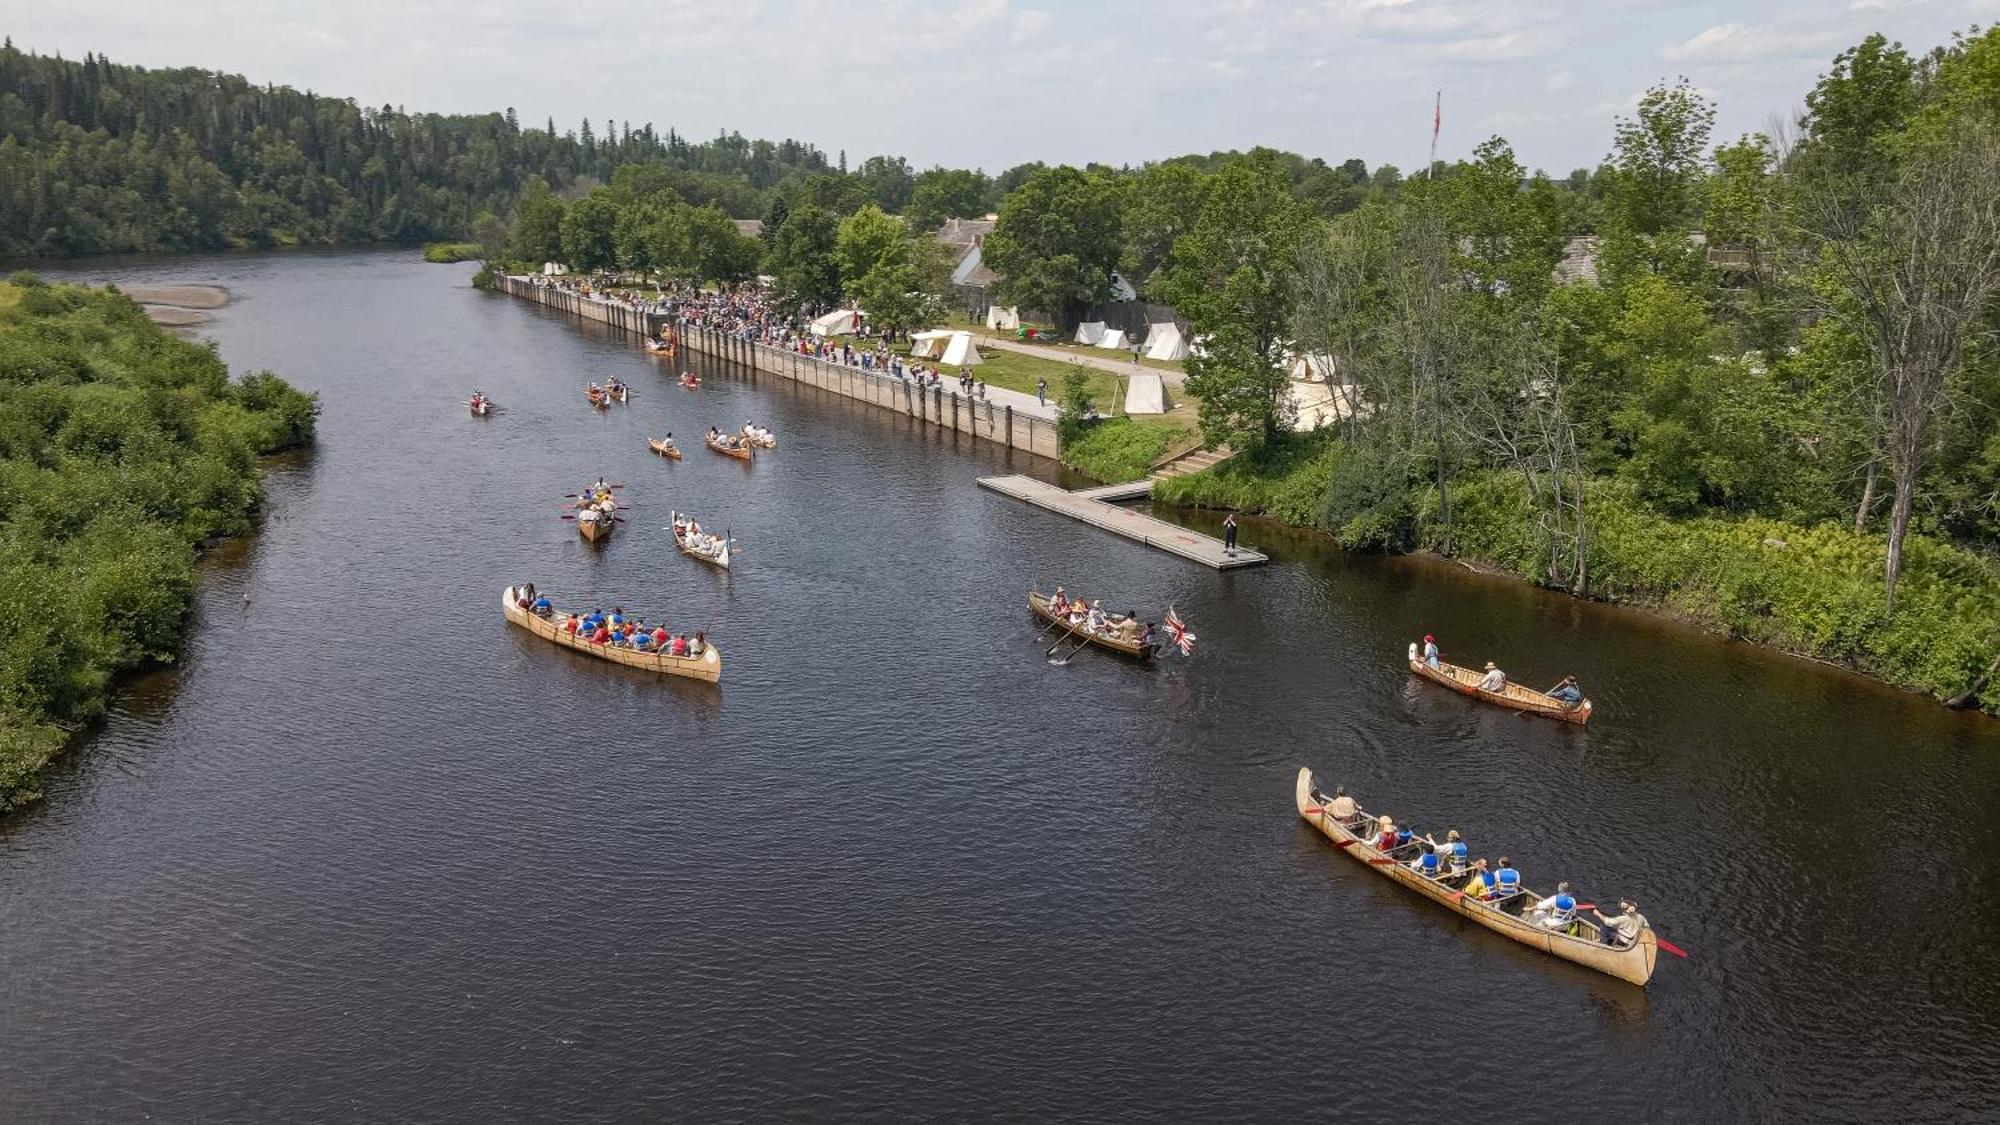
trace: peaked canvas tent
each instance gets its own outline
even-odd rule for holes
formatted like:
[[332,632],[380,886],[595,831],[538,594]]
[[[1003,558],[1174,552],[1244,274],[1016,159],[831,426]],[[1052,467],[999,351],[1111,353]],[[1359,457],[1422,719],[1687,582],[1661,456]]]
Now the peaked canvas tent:
[[847,309],[828,313],[814,320],[811,325],[811,332],[818,336],[827,336],[851,334],[858,328],[859,314],[857,310]]
[[1128,381],[1124,408],[1127,415],[1163,414],[1166,410],[1163,380],[1157,373],[1133,374]]
[[1018,309],[1014,307],[990,306],[987,313],[986,325],[990,330],[1014,330],[1020,327]]
[[1294,354],[1287,357],[1288,376],[1295,381],[1327,382],[1334,372],[1334,364],[1331,355],[1319,354],[1298,355]]
[[1130,346],[1125,333],[1121,330],[1106,330],[1094,346],[1102,348],[1116,350],[1124,350]]
[[968,332],[953,332],[945,347],[943,355],[940,361],[941,365],[962,367],[980,364],[984,362]]
[[1107,325],[1103,322],[1083,322],[1078,325],[1075,336],[1075,343],[1089,345],[1097,345],[1105,335]]
[[913,346],[910,354],[912,358],[929,358],[940,354],[948,340],[957,334],[949,330],[932,330],[912,333],[910,337]]
[[1146,358],[1164,361],[1177,361],[1187,357],[1188,347],[1185,339],[1174,322],[1150,323],[1145,345]]

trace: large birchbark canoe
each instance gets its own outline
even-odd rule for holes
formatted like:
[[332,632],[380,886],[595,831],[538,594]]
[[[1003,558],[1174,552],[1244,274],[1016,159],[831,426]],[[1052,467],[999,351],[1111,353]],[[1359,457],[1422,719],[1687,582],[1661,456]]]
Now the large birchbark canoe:
[[[1300,768],[1295,786],[1298,812],[1352,858],[1388,879],[1517,942],[1637,985],[1645,985],[1656,968],[1659,941],[1649,925],[1642,926],[1638,939],[1627,947],[1603,945],[1597,924],[1576,919],[1576,936],[1553,930],[1501,908],[1457,893],[1464,880],[1448,876],[1432,879],[1411,870],[1407,862],[1386,857],[1361,835],[1376,823],[1373,816],[1358,810],[1354,825],[1342,824],[1329,813],[1314,785],[1311,769]],[[1516,898],[1523,914],[1542,898],[1525,888]]]
[[1464,694],[1499,706],[1581,725],[1587,724],[1592,713],[1593,703],[1586,698],[1573,708],[1553,697],[1509,680],[1500,693],[1484,691],[1479,685],[1484,675],[1473,670],[1441,661],[1437,668],[1432,668],[1415,653],[1415,645],[1407,661],[1412,672]]
[[733,448],[725,444],[721,444],[722,437],[719,435],[706,438],[706,444],[713,450],[726,456],[746,461],[753,461],[754,447],[745,444],[739,448]]
[[606,393],[608,397],[620,403],[624,403],[628,400],[629,388],[622,383],[612,387],[607,387]]
[[745,431],[736,435],[744,444],[762,449],[775,449],[777,445],[777,440],[774,435],[767,437],[755,437]]
[[648,447],[657,454],[668,459],[678,461],[683,459],[683,455],[676,445],[663,439],[648,439]]
[[1040,593],[1031,591],[1028,597],[1030,610],[1038,619],[1055,624],[1066,634],[1138,660],[1149,660],[1154,656],[1156,644],[1143,644],[1106,633],[1093,632],[1083,625],[1074,624],[1050,610],[1049,599]]
[[507,621],[555,643],[603,659],[641,669],[718,683],[723,659],[713,643],[706,643],[700,657],[677,657],[606,644],[593,644],[588,639],[567,633],[563,628],[570,615],[559,611],[546,619],[521,608],[517,603],[517,592],[512,586],[503,590],[503,607]]

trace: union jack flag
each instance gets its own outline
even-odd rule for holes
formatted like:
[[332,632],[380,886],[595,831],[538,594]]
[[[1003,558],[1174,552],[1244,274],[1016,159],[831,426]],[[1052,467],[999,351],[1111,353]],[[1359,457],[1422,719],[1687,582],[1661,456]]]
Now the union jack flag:
[[1184,656],[1191,656],[1197,637],[1187,627],[1176,611],[1170,608],[1164,619],[1163,623],[1170,636],[1172,643],[1177,646]]

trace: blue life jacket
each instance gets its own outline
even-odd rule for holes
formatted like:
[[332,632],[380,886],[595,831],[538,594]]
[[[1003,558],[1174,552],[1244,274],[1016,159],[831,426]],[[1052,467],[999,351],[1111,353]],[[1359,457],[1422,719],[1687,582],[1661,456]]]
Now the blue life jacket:
[[1511,893],[1519,889],[1520,881],[1520,874],[1517,870],[1510,867],[1502,867],[1495,873],[1498,886],[1502,893]]
[[1397,836],[1397,847],[1408,844],[1414,835],[1411,830],[1406,828],[1398,831]]
[[1439,869],[1439,858],[1434,852],[1423,855],[1420,859],[1419,863],[1422,873],[1428,875],[1436,875]]
[[1466,844],[1462,841],[1453,841],[1446,846],[1455,865],[1463,866],[1467,860],[1468,850]]
[[537,611],[544,611],[552,608],[552,603],[546,596],[536,598],[533,604],[533,609]]
[[1576,899],[1568,893],[1558,893],[1554,899],[1554,912],[1557,919],[1565,922],[1570,920],[1574,917],[1576,906]]

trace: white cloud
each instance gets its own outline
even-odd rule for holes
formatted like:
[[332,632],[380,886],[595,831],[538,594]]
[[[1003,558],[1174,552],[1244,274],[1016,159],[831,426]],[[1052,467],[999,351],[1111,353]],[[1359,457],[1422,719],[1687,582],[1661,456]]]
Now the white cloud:
[[1762,62],[1770,59],[1821,55],[1828,45],[1843,37],[1838,32],[1735,23],[1726,23],[1709,27],[1683,42],[1665,47],[1659,52],[1662,58],[1676,62],[1705,63],[1731,63]]
[[1566,70],[1551,72],[1543,80],[1543,89],[1551,93],[1559,93],[1574,87],[1577,83],[1576,75],[1572,71]]

